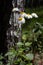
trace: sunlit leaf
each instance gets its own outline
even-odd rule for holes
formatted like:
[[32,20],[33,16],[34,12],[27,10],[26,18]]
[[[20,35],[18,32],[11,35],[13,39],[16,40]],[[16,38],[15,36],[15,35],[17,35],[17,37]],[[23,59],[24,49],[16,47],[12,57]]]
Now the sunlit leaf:
[[28,53],[30,54],[26,54],[26,59],[29,60],[33,60],[33,56],[34,57],[32,53]]
[[21,60],[20,65],[25,65],[25,63],[26,62],[22,61]]
[[24,44],[22,42],[18,42],[17,45],[19,47],[23,46]]
[[24,50],[25,49],[19,48],[18,51],[20,53],[22,53]]
[[2,58],[4,57],[0,55],[0,60],[4,59]]
[[34,65],[31,63],[27,63],[29,64],[25,64],[28,65]]
[[22,34],[22,38],[25,42],[27,39],[27,35],[25,33],[23,36]]
[[27,42],[26,41],[25,46],[29,46],[33,43],[31,42]]

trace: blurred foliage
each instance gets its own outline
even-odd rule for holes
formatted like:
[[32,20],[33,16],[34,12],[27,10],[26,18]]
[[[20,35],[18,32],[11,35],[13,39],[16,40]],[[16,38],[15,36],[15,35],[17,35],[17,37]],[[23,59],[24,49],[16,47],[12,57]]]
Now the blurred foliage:
[[3,57],[1,53],[0,58],[0,65],[3,65],[3,62],[2,61],[4,57]]
[[[26,18],[26,23],[22,25],[22,41],[17,43],[16,44],[12,49],[11,47],[5,55],[4,55],[4,59],[6,57],[8,57],[6,65],[34,65],[32,63],[32,59],[33,61],[35,54],[37,57],[37,59],[35,56],[36,60],[34,62],[38,61],[38,58],[40,61],[39,56],[37,56],[36,52],[37,53],[40,53],[40,57],[42,60],[43,56],[43,9],[41,8],[37,8],[35,9],[26,9],[27,14],[29,11],[29,13],[36,12],[38,14],[39,18],[38,19],[32,18],[34,19],[28,20]],[[3,65],[2,58],[3,60],[3,56],[1,54],[0,57],[0,65]],[[35,63],[36,65],[38,64],[36,63]]]
[[[40,23],[36,22],[32,26],[29,27],[27,24],[27,29],[25,30],[25,29],[23,29],[23,32],[22,32],[22,38],[23,40],[32,42],[32,45],[31,45],[32,47],[31,48],[33,50],[33,53],[35,50],[36,52],[41,52],[41,51],[43,52],[43,26]],[[28,23],[28,22],[25,22]],[[24,27],[23,28],[24,28]],[[24,37],[23,36],[24,36]],[[25,38],[26,37],[26,38]],[[28,44],[27,44],[28,45]]]
[[[13,47],[14,47],[9,49],[8,52],[5,55],[5,57],[8,56],[8,62],[7,62],[7,65],[12,65],[13,64],[13,65],[32,65],[32,61],[34,59],[34,54],[38,52],[38,53],[43,53],[43,26],[39,23],[38,22],[35,22],[32,27],[32,29],[29,30],[27,29],[25,31],[24,30],[22,31],[22,42],[18,42],[18,43],[16,43],[16,46]],[[27,27],[29,27],[27,26]],[[37,55],[36,55],[37,56]],[[38,58],[38,57],[37,58]]]
[[13,48],[9,49],[9,50],[5,55],[5,57],[8,56],[8,60],[7,65],[13,65],[11,64],[15,65],[19,65],[17,64],[22,65],[31,64],[29,65],[33,64],[30,62],[32,61],[34,56],[33,53],[29,52],[29,45],[30,47],[32,43],[31,42],[29,43],[30,42],[25,43],[21,42],[19,42],[16,44],[16,48]]

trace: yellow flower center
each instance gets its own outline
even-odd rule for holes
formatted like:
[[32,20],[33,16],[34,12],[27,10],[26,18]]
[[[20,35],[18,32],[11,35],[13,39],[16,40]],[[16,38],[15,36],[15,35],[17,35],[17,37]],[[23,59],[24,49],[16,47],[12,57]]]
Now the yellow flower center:
[[20,12],[20,14],[23,14],[25,12]]
[[22,17],[18,18],[19,21],[23,20],[22,19]]

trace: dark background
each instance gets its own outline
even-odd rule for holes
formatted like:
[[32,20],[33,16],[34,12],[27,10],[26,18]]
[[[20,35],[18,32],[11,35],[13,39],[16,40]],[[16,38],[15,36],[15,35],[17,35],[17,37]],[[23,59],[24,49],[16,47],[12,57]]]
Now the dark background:
[[7,43],[5,42],[6,36],[6,30],[8,29],[9,25],[8,24],[11,12],[12,8],[12,0],[0,0],[0,53],[3,53],[1,52],[5,53],[7,50]]
[[28,4],[24,6],[27,7],[32,7],[30,8],[35,7],[39,7],[43,5],[43,0],[25,0],[25,4]]

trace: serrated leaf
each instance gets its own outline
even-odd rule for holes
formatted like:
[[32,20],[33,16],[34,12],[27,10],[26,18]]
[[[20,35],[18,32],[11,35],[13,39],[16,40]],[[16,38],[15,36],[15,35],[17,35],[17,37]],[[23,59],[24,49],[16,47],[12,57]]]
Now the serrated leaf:
[[4,59],[2,58],[4,57],[0,55],[0,60]]

